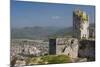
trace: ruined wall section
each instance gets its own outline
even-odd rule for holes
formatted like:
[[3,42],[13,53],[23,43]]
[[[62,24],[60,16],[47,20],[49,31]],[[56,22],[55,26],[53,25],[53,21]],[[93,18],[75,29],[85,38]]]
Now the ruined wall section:
[[78,51],[79,55],[78,56],[82,58],[87,58],[89,62],[90,61],[94,61],[95,59],[95,40],[94,39],[90,40],[92,39],[88,40],[81,40],[80,42],[79,49],[79,53]]
[[[54,52],[52,53],[48,53],[51,54],[59,55],[62,54],[70,56],[68,57],[77,58],[78,56],[78,47],[79,49],[78,45],[79,46],[78,40],[74,38],[57,38],[53,41],[50,40],[50,42],[53,42],[51,46],[51,44],[49,44],[50,48],[49,46],[50,49],[52,45],[53,48],[50,50],[49,48],[49,52]],[[55,44],[54,42],[55,41]]]

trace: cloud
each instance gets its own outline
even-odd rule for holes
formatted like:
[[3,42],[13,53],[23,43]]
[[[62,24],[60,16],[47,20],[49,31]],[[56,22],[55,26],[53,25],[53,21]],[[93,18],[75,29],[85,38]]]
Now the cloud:
[[52,19],[60,19],[62,17],[58,16],[52,16]]

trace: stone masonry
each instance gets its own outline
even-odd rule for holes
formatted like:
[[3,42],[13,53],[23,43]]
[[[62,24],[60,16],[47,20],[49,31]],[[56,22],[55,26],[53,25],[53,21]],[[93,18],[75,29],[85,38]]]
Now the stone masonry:
[[77,58],[78,54],[78,46],[79,44],[77,39],[75,38],[58,38],[54,39],[50,39],[49,42],[49,54],[52,54],[55,55],[53,54],[58,55],[62,54],[67,55],[73,58]]

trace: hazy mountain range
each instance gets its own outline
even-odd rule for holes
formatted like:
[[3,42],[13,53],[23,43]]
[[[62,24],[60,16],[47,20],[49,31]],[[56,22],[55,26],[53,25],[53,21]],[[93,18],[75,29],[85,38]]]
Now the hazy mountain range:
[[[34,26],[36,27],[31,27],[17,28],[11,28],[11,38],[14,39],[48,39],[50,37],[61,37],[68,36],[72,36],[72,31],[73,33],[72,27],[66,27],[68,28],[64,27],[65,28],[61,27],[63,28],[55,27],[46,27]],[[94,24],[90,24],[90,27],[94,27]]]

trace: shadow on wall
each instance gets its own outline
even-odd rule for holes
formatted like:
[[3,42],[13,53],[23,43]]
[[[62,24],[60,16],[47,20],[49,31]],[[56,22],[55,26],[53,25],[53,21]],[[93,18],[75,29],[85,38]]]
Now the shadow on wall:
[[78,56],[83,58],[87,58],[87,61],[95,61],[95,40],[82,40],[78,43],[80,43],[79,48]]

